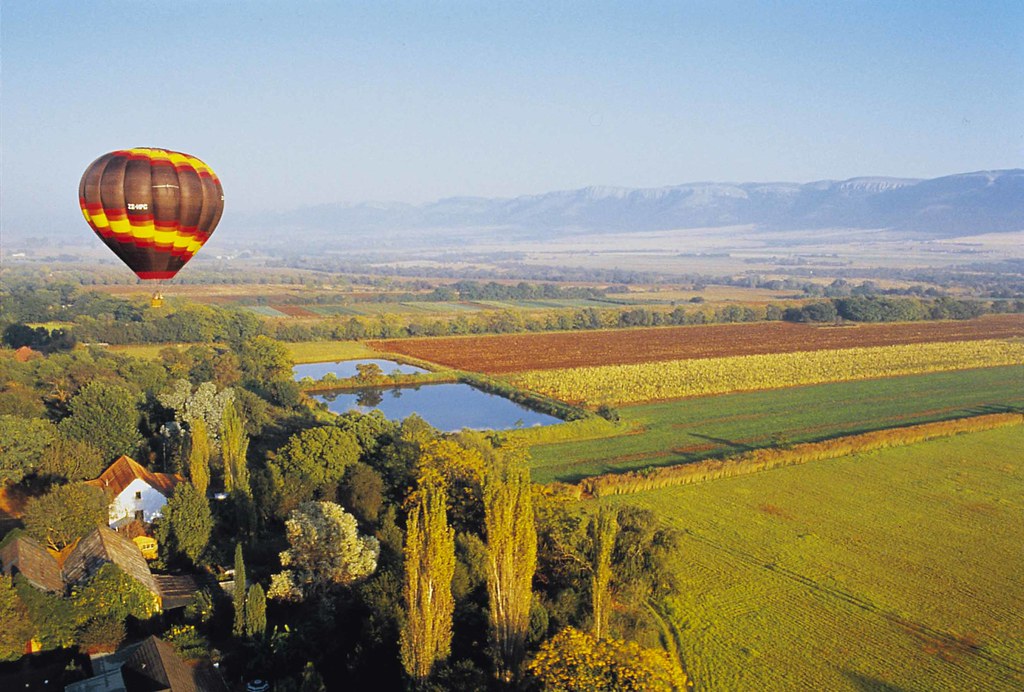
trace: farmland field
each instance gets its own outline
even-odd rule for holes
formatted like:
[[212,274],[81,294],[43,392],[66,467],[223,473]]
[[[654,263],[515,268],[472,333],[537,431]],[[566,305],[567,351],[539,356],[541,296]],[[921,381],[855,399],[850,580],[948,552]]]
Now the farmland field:
[[589,475],[689,462],[781,443],[807,442],[891,427],[954,418],[1024,406],[1024,366],[1009,366],[820,385],[689,399],[623,407],[619,411],[628,433],[613,437],[532,446],[532,477],[540,483],[554,480],[575,481]]
[[372,341],[373,348],[402,354],[456,368],[493,374],[587,366],[631,364],[677,360],[906,344],[1024,337],[1024,314],[990,316],[973,320],[860,325],[845,327],[826,327],[784,322],[771,322],[595,331]]
[[1024,342],[993,340],[959,341],[754,355],[534,371],[513,376],[512,381],[516,386],[571,403],[594,406],[626,404],[747,391],[964,369],[1024,364]]
[[1019,575],[1024,556],[1024,427],[1014,426],[690,486],[683,486],[602,500],[607,503],[640,505],[654,510],[665,523],[683,531],[678,593],[670,598],[670,609],[689,670],[701,690],[1017,690],[1024,688],[1024,584]]

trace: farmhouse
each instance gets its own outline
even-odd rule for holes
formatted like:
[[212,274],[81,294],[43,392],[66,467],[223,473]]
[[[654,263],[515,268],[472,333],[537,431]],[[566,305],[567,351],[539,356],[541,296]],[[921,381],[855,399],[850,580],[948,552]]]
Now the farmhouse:
[[168,474],[152,472],[139,464],[128,456],[121,456],[96,479],[87,481],[86,484],[101,488],[112,497],[109,509],[109,525],[115,528],[137,519],[149,523],[160,516],[163,508],[176,485],[184,480],[183,476],[176,474]]

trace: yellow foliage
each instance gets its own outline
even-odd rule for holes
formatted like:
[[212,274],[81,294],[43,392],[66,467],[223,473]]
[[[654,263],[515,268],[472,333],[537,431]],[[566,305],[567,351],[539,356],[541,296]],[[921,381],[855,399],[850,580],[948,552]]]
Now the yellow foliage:
[[1020,364],[1024,362],[1024,342],[1008,340],[981,340],[975,341],[932,343],[686,360],[525,372],[514,377],[514,384],[567,402],[593,405],[633,403],[745,391],[953,370]]
[[599,639],[568,626],[543,644],[528,665],[528,670],[544,690],[564,692],[599,692],[603,691],[630,692],[681,691],[691,687],[686,675],[665,651],[643,648],[634,642],[609,638]]

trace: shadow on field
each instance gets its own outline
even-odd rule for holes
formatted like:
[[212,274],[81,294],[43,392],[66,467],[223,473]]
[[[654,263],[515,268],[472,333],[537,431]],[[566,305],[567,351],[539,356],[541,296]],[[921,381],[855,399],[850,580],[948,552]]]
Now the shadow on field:
[[906,692],[905,689],[855,671],[844,670],[842,673],[857,689],[866,692]]
[[728,446],[739,451],[752,451],[758,448],[757,447],[723,438],[719,438],[698,433],[690,432],[690,436],[702,439],[719,444]]

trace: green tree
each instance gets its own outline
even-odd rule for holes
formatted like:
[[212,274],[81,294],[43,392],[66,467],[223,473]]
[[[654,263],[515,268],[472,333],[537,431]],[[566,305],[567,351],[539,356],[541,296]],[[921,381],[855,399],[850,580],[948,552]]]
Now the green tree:
[[189,426],[189,451],[187,461],[188,475],[196,489],[205,497],[210,481],[210,443],[206,425],[202,418],[191,419]]
[[257,583],[251,586],[248,590],[246,598],[245,627],[245,631],[248,636],[254,638],[264,636],[266,629],[266,597],[262,586]]
[[318,489],[341,480],[347,467],[358,460],[361,451],[355,438],[352,434],[334,426],[319,426],[293,435],[270,462],[271,468],[279,474],[282,482],[283,506],[310,499]]
[[239,353],[241,370],[248,381],[258,384],[264,384],[286,378],[290,378],[292,365],[291,357],[286,347],[281,343],[264,335],[259,335],[242,344]]
[[88,442],[66,438],[59,434],[41,457],[38,470],[40,474],[63,479],[72,482],[97,478],[105,468],[105,460],[102,452],[96,447]]
[[46,420],[22,417],[13,415],[0,415],[0,482],[15,483],[20,482],[24,476],[35,471],[48,447],[52,445],[57,436],[55,427]]
[[452,583],[455,567],[455,553],[454,530],[447,524],[447,497],[443,488],[435,484],[429,484],[421,489],[416,503],[408,517],[404,552],[405,580],[403,592],[405,604],[405,616],[400,639],[401,660],[408,675],[421,687],[429,676],[436,662],[446,659],[450,653],[454,604],[452,593]]
[[222,436],[222,454],[224,465],[224,474],[225,490],[230,493],[236,491],[242,493],[247,497],[251,497],[247,456],[249,438],[245,430],[245,425],[237,406],[232,402],[225,407],[221,428]]
[[89,443],[100,449],[107,461],[123,455],[133,454],[141,442],[138,426],[140,419],[137,397],[125,387],[101,380],[94,380],[85,385],[69,402],[70,415],[59,423],[59,429],[64,436]]
[[23,520],[27,532],[38,541],[55,550],[59,550],[95,529],[99,525],[106,525],[108,518],[108,499],[101,489],[79,483],[53,487],[47,494],[31,499],[27,503]]
[[524,652],[529,625],[533,578],[537,560],[537,538],[532,503],[529,473],[519,455],[504,449],[486,476],[483,490],[488,558],[487,588],[489,603],[490,644],[498,678],[509,683],[518,675]]
[[112,563],[105,563],[84,585],[76,586],[71,593],[71,604],[75,612],[75,620],[80,624],[99,617],[111,616],[123,621],[130,616],[143,621],[160,612],[160,605],[155,595],[139,582]]
[[241,544],[237,542],[234,557],[234,580],[233,597],[234,617],[232,634],[237,637],[244,636],[246,627],[246,597],[247,591],[245,566]]
[[599,639],[568,626],[543,644],[528,665],[529,672],[541,689],[563,692],[683,692],[689,688],[685,674],[665,651],[644,648],[634,642],[612,639]]
[[159,527],[159,543],[177,552],[183,554],[194,563],[198,563],[209,541],[213,526],[213,520],[208,500],[190,482],[178,483],[173,494],[164,508],[163,519]]
[[292,511],[286,523],[286,535],[290,548],[280,553],[281,563],[286,568],[283,572],[273,575],[268,596],[276,599],[296,601],[320,597],[333,585],[347,585],[368,576],[374,572],[379,554],[379,544],[375,538],[358,534],[356,518],[333,502],[307,502]]
[[0,630],[0,662],[17,660],[23,655],[26,643],[33,637],[34,630],[28,609],[21,601],[10,577],[4,574],[0,574],[0,623],[4,623]]
[[339,491],[339,497],[343,506],[350,511],[364,524],[375,525],[384,502],[384,483],[382,477],[372,467],[360,462],[350,466],[345,474],[344,481]]
[[618,531],[617,513],[615,509],[603,505],[596,516],[592,518],[590,527],[593,543],[593,564],[591,579],[592,612],[593,616],[592,633],[596,638],[601,639],[607,635],[610,606],[610,583],[612,575],[612,556]]

